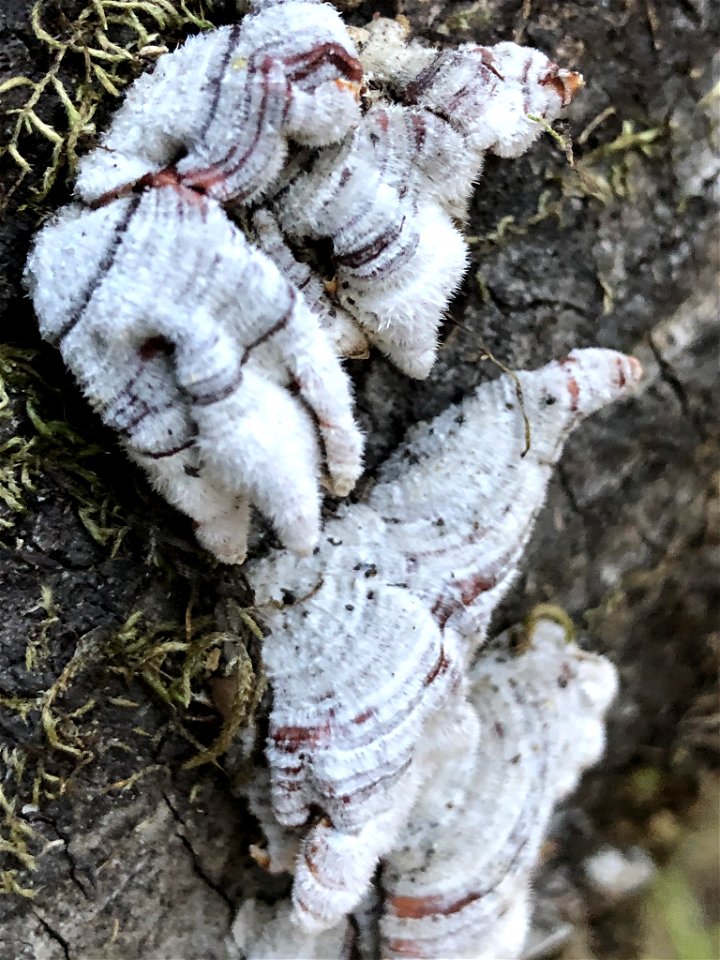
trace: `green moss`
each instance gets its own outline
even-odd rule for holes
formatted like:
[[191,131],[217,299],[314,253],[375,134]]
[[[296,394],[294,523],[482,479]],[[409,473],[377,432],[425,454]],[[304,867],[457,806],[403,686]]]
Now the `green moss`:
[[108,492],[107,480],[98,471],[99,463],[107,457],[107,451],[77,431],[68,422],[48,418],[49,410],[60,407],[61,392],[47,385],[35,367],[37,354],[0,344],[0,419],[17,421],[17,432],[0,443],[0,503],[6,508],[0,515],[0,543],[3,531],[13,531],[21,514],[27,511],[29,497],[35,494],[39,479],[48,473],[61,484],[77,507],[78,516],[94,540],[109,549],[112,554],[116,554],[128,529],[121,506]]
[[158,698],[174,711],[185,711],[195,702],[207,702],[207,685],[216,685],[224,695],[217,698],[222,720],[220,732],[208,748],[200,744],[180,722],[183,735],[198,750],[184,765],[189,769],[215,762],[229,747],[238,730],[250,723],[265,688],[265,677],[258,672],[247,649],[263,635],[250,612],[231,601],[227,615],[228,630],[217,630],[215,616],[192,617],[190,605],[183,623],[151,623],[143,611],[134,612],[107,646],[111,671],[121,675],[128,681],[136,677],[142,679]]
[[570,167],[574,167],[574,157],[572,140],[569,136],[561,134],[545,117],[536,115],[528,114],[528,119],[539,124],[555,143],[564,154]]
[[637,130],[633,121],[623,120],[620,135],[604,143],[581,157],[575,165],[577,179],[566,184],[566,195],[591,197],[605,204],[632,196],[631,177],[638,159],[657,157],[659,141],[667,135],[667,128],[658,126]]
[[[631,121],[624,121],[619,135],[585,154],[575,154],[569,140],[540,118],[531,118],[540,122],[566,156],[567,164],[562,168],[551,167],[546,170],[546,180],[550,185],[541,192],[535,211],[520,221],[513,214],[501,218],[492,230],[484,234],[466,238],[471,245],[487,249],[510,242],[513,237],[525,235],[531,228],[550,219],[556,219],[560,228],[565,223],[567,204],[578,198],[609,205],[632,196],[632,180],[638,161],[657,157],[661,140],[667,132],[663,126],[637,130]],[[611,291],[606,289],[606,300],[609,309],[612,297]]]
[[[36,493],[48,483],[61,489],[90,537],[112,557],[128,551],[127,536],[135,533],[134,543],[142,542],[149,551],[147,558],[170,580],[176,579],[178,558],[169,539],[154,536],[148,526],[148,516],[157,516],[159,529],[176,516],[149,488],[129,466],[126,474],[118,476],[117,458],[121,457],[111,437],[109,447],[100,446],[88,432],[90,428],[55,418],[57,410],[64,406],[62,391],[48,385],[38,371],[44,361],[37,353],[0,344],[0,439],[0,476],[0,545],[12,549],[12,537],[23,517],[34,508]],[[188,551],[185,547],[180,563],[188,561]],[[202,565],[202,552],[197,548],[197,564]]]
[[0,894],[11,894],[33,899],[35,892],[21,877],[30,873],[36,869],[38,859],[47,849],[49,845],[45,838],[29,824],[23,816],[18,813],[18,798],[10,793],[21,784],[25,777],[27,760],[22,750],[3,748],[0,752],[0,765],[3,775],[0,779],[0,854],[7,865],[0,870]]
[[[17,178],[6,196],[6,202],[26,177],[31,181],[34,200],[43,199],[64,170],[71,176],[76,166],[78,147],[96,134],[95,117],[100,106],[119,96],[123,88],[141,72],[153,58],[165,51],[164,42],[178,39],[191,29],[205,29],[213,26],[206,20],[204,0],[93,0],[72,20],[43,0],[39,0],[32,9],[30,21],[33,33],[46,55],[47,66],[40,77],[12,76],[0,84],[0,94],[8,105],[4,110],[4,115],[13,118],[9,140],[0,147],[0,159],[7,156],[17,169]],[[37,150],[39,144],[44,161],[35,166],[30,158]]]
[[[96,773],[86,780],[98,794],[128,789],[159,766],[148,764],[143,742],[157,740],[159,729],[145,730],[141,719],[134,723],[132,714],[147,710],[146,699],[122,691],[139,679],[168,712],[170,728],[190,745],[188,768],[216,762],[240,728],[249,722],[266,685],[249,652],[262,636],[251,612],[236,604],[220,631],[214,614],[193,615],[194,594],[183,618],[159,622],[152,611],[137,608],[111,636],[93,630],[81,638],[53,680],[45,679],[52,654],[58,656],[57,631],[63,620],[62,604],[48,584],[40,583],[37,603],[30,611],[42,614],[29,633],[24,662],[29,674],[44,671],[41,688],[31,694],[0,694],[0,710],[8,722],[27,729],[27,739],[11,754],[5,750],[0,778],[4,791],[0,803],[0,893],[26,897],[34,896],[32,877],[39,857],[52,847],[28,825],[22,811],[28,802],[39,808],[64,796],[70,784],[108,748],[101,731],[113,724],[112,749],[120,751],[128,775],[105,785],[94,784]],[[0,428],[7,438],[0,445],[0,541],[11,551],[24,530],[18,526],[35,507],[35,497],[59,487],[94,540],[103,546],[109,558],[123,551],[135,563],[138,538],[127,540],[126,532],[137,529],[147,540],[149,513],[162,515],[166,508],[148,489],[131,490],[114,487],[115,458],[71,423],[53,416],[63,405],[61,392],[49,386],[41,375],[44,359],[40,353],[0,345]],[[189,560],[185,544],[180,558],[170,545],[148,558],[162,568],[165,581],[175,595],[189,588],[176,570],[189,562],[196,571],[202,570],[202,556]],[[194,715],[201,714],[205,728],[212,720],[212,690],[216,684],[230,690],[212,743],[198,741],[189,727]],[[97,684],[86,681],[88,670],[107,675],[117,694],[110,700],[97,697]],[[128,724],[118,720],[117,711],[128,711]]]
[[510,242],[513,237],[525,235],[532,227],[553,217],[557,219],[559,226],[563,226],[564,220],[563,210],[566,203],[558,193],[557,189],[546,189],[540,194],[535,212],[526,218],[520,221],[513,215],[506,215],[499,220],[491,231],[481,235],[470,235],[465,238],[469,245],[489,249]]
[[[41,599],[36,609],[42,609],[47,616],[38,624],[29,637],[25,655],[25,666],[29,672],[35,669],[46,661],[49,653],[49,631],[60,622],[54,603],[52,589],[46,585],[41,585]],[[33,613],[32,609],[27,613]]]
[[[502,217],[492,229],[484,234],[467,237],[468,243],[488,253],[495,248],[512,242],[515,237],[525,235],[536,226],[554,218],[561,229],[565,224],[569,205],[577,199],[604,206],[612,206],[632,199],[640,165],[659,157],[668,133],[667,128],[658,126],[639,129],[629,120],[623,121],[619,135],[586,153],[575,153],[571,141],[560,134],[543,119],[532,117],[541,124],[566,156],[567,163],[562,169],[551,165],[545,172],[545,180],[549,185],[540,194],[535,211],[522,219],[509,215]],[[603,293],[603,313],[608,314],[614,308],[615,294],[611,278],[598,270],[597,279]],[[579,146],[599,126],[615,113],[611,107],[594,119],[578,139]],[[481,286],[480,292],[484,299],[489,296],[489,291]]]
[[[129,685],[140,679],[171,713],[172,727],[194,749],[184,766],[187,770],[215,762],[229,747],[238,730],[250,722],[265,688],[265,677],[259,673],[248,650],[263,635],[249,611],[232,602],[226,616],[227,630],[217,631],[215,616],[193,616],[190,603],[183,621],[153,622],[148,612],[138,610],[129,615],[124,624],[110,637],[93,631],[81,638],[54,682],[31,697],[0,697],[0,708],[35,730],[31,750],[23,746],[0,752],[0,872],[0,893],[34,897],[32,878],[38,859],[53,847],[27,821],[20,810],[28,801],[37,807],[63,796],[82,768],[93,764],[109,747],[97,738],[108,705],[132,713],[144,708],[143,700],[118,695],[104,701],[93,695],[77,698],[77,680],[91,668],[120,678]],[[119,780],[92,787],[99,795],[130,788],[144,777],[162,768],[158,763],[142,763],[147,751],[139,749],[134,737],[156,742],[164,728],[151,733],[138,724],[129,728],[127,744],[115,734],[111,748],[126,755],[129,772]],[[197,706],[206,712],[211,702],[208,690],[221,683],[229,694],[217,708],[222,717],[219,731],[210,746],[198,741],[186,724]],[[40,602],[52,624],[56,618],[51,595],[44,591]]]

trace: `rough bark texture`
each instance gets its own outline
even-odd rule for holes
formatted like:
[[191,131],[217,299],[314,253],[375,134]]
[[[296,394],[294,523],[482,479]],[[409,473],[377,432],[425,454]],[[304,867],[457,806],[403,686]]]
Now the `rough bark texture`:
[[[553,52],[559,61],[582,69],[588,86],[569,111],[577,164],[573,171],[550,137],[517,162],[489,160],[472,207],[473,265],[448,317],[440,360],[427,382],[409,382],[378,357],[353,365],[359,410],[369,436],[368,477],[413,421],[430,417],[495,371],[485,349],[511,367],[537,366],[575,346],[600,345],[637,353],[648,373],[638,398],[591,420],[569,445],[526,559],[525,574],[495,622],[498,629],[523,617],[538,602],[556,603],[571,614],[589,647],[608,653],[621,668],[622,694],[612,714],[608,755],[559,819],[541,882],[541,927],[552,932],[568,920],[577,925],[585,956],[638,956],[637,927],[620,923],[583,887],[582,860],[604,842],[667,850],[716,755],[713,728],[718,613],[717,436],[717,141],[712,142],[719,102],[710,60],[720,35],[720,14],[710,0],[627,0],[409,2],[399,10],[386,3],[355,5],[348,17],[360,25],[374,12],[407,14],[416,32],[439,43],[516,38]],[[19,280],[30,237],[41,216],[65,200],[69,189],[60,181],[43,204],[22,208],[33,176],[15,190],[18,169],[7,155],[0,171],[0,291],[2,370],[9,399],[0,414],[0,559],[3,611],[0,633],[0,956],[29,958],[221,958],[234,905],[260,882],[245,852],[257,829],[233,794],[221,762],[186,770],[182,764],[221,732],[223,683],[236,690],[218,628],[237,634],[248,650],[242,682],[252,689],[258,654],[242,621],[220,613],[237,590],[233,575],[214,566],[193,546],[190,527],[155,497],[86,409],[58,358],[40,343]],[[0,77],[43,75],[49,56],[29,27],[30,0],[6,0],[0,11]],[[82,5],[47,2],[48,17],[75,16]],[[43,148],[28,140],[26,154],[42,166]],[[210,10],[214,23],[228,19],[228,5]],[[4,117],[0,143],[9,138],[10,118]]]

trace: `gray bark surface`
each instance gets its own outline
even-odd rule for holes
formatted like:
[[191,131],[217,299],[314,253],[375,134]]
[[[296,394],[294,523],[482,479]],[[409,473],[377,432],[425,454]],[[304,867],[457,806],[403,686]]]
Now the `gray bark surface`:
[[[647,372],[637,398],[591,419],[569,443],[532,541],[520,580],[495,620],[497,630],[520,620],[538,603],[556,603],[574,618],[584,643],[611,656],[620,668],[622,692],[612,712],[607,755],[558,819],[540,887],[544,926],[551,932],[568,921],[584,928],[594,956],[638,956],[637,929],[619,923],[582,885],[582,860],[605,842],[661,849],[652,827],[666,814],[680,823],[717,758],[717,738],[712,731],[718,639],[717,402],[718,346],[718,96],[712,58],[720,37],[720,14],[710,0],[529,2],[493,0],[458,3],[409,1],[399,9],[385,3],[354,5],[348,18],[360,25],[376,12],[407,15],[416,33],[439,44],[516,38],[551,52],[559,62],[582,69],[588,86],[570,108],[567,125],[576,143],[574,171],[549,136],[518,161],[489,160],[476,192],[467,233],[476,239],[466,280],[448,315],[439,362],[426,382],[410,382],[379,357],[351,364],[360,416],[368,437],[367,477],[397,444],[409,424],[431,417],[496,371],[486,350],[511,367],[535,367],[578,346],[600,345],[634,353]],[[212,663],[194,685],[189,707],[166,703],[147,681],[178,669],[171,652],[155,673],[127,637],[145,634],[149,644],[223,628],[215,614],[237,590],[235,575],[214,565],[194,547],[190,525],[156,498],[86,408],[58,357],[41,343],[19,280],[30,239],[41,217],[68,199],[68,187],[60,181],[43,204],[23,208],[23,188],[13,191],[17,170],[6,156],[0,168],[0,342],[31,353],[5,367],[8,402],[0,411],[0,492],[14,476],[22,509],[0,498],[0,582],[0,957],[34,960],[220,959],[236,904],[264,883],[246,851],[260,837],[221,762],[185,770],[183,763],[218,734],[222,723]],[[29,27],[29,0],[6,0],[0,11],[0,80],[18,73],[37,77],[48,59]],[[81,7],[59,0],[51,9],[71,16]],[[222,23],[229,11],[217,4],[210,18]],[[243,635],[256,671],[258,649]],[[24,476],[17,454],[29,442]]]

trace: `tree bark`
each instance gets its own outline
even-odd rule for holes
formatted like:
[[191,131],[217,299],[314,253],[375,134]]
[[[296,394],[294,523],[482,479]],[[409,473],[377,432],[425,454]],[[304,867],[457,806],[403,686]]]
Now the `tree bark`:
[[[440,44],[516,39],[551,52],[560,63],[583,70],[588,87],[571,106],[566,126],[574,141],[574,169],[549,136],[519,161],[488,160],[471,211],[472,262],[464,286],[449,310],[439,361],[426,382],[408,381],[378,356],[351,365],[361,421],[368,437],[367,477],[398,443],[409,425],[432,416],[496,371],[487,352],[511,367],[536,367],[576,346],[598,345],[635,353],[646,369],[637,398],[590,420],[569,443],[526,557],[523,576],[495,620],[497,631],[521,618],[540,602],[555,603],[571,613],[587,646],[608,654],[619,665],[622,689],[611,716],[607,755],[560,817],[541,880],[539,929],[557,930],[568,920],[586,931],[596,956],[638,956],[637,931],[623,928],[586,892],[583,859],[604,843],[661,849],[652,827],[665,812],[680,824],[717,756],[711,729],[718,637],[717,411],[718,95],[711,59],[720,37],[720,15],[710,0],[614,0],[409,2],[345,4],[351,22],[362,24],[375,12],[407,15],[415,33]],[[217,630],[237,635],[248,651],[245,685],[257,694],[260,670],[252,632],[228,614],[228,597],[244,601],[236,574],[213,565],[193,544],[190,526],[152,494],[84,404],[57,356],[41,343],[19,281],[30,238],[40,219],[70,195],[61,178],[43,203],[24,207],[33,174],[17,189],[17,166],[6,154],[0,168],[0,310],[3,315],[0,354],[8,401],[0,413],[0,558],[3,610],[0,626],[0,955],[21,960],[119,958],[206,960],[228,956],[225,940],[237,904],[265,883],[246,853],[258,830],[231,788],[234,775],[221,761],[186,770],[182,764],[222,732],[223,671],[231,673]],[[20,74],[37,78],[48,68],[48,52],[30,29],[30,0],[9,0],[0,12],[0,80]],[[191,644],[206,650],[183,698],[181,683]],[[47,3],[48,17],[76,16],[80,4]],[[24,149],[41,167],[47,151],[29,138]],[[228,4],[210,9],[213,23],[228,19]],[[4,116],[1,137],[9,139],[12,117]],[[270,541],[263,533],[253,548],[260,553]],[[71,79],[79,60],[62,65]]]

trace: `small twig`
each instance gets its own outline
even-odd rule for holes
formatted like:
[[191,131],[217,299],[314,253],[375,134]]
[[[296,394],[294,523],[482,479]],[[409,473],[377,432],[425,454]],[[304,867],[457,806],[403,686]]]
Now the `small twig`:
[[505,373],[513,382],[516,397],[520,406],[524,427],[524,431],[525,447],[521,453],[521,457],[525,458],[531,447],[531,425],[525,409],[524,397],[521,383],[517,373],[501,361],[499,361],[484,343],[480,340],[480,347],[490,361]]

